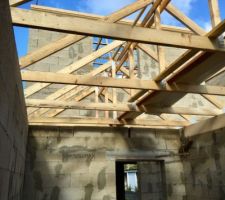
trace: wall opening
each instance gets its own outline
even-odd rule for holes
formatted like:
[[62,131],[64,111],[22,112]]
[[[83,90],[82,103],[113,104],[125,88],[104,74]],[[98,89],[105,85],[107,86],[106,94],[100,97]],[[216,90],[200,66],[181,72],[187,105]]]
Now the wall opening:
[[166,183],[164,165],[164,161],[158,161],[149,160],[145,161],[141,160],[133,161],[126,161],[116,161],[116,185],[117,199],[126,200],[145,200],[149,199],[156,200],[166,200]]

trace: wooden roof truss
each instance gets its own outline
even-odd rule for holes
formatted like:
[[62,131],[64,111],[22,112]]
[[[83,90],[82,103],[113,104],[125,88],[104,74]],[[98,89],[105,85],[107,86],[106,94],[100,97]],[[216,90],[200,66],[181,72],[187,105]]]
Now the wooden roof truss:
[[[172,5],[170,0],[139,0],[107,16],[102,16],[34,5],[30,10],[25,10],[15,7],[27,1],[15,0],[11,3],[11,12],[14,25],[68,33],[65,37],[50,43],[20,58],[22,81],[37,82],[24,90],[30,125],[71,126],[83,125],[106,126],[148,127],[159,128],[180,128],[192,126],[190,115],[214,117],[224,117],[224,105],[215,95],[225,96],[225,87],[202,84],[216,74],[224,73],[225,59],[225,51],[224,42],[221,37],[225,30],[225,20],[221,20],[217,0],[209,0],[210,13],[213,27],[208,33],[199,26],[192,20]],[[95,43],[96,47],[92,53],[55,73],[51,72],[41,72],[25,70],[31,65],[65,48],[82,40],[88,36],[92,36],[100,38]],[[154,80],[144,80],[138,79],[136,71],[138,67],[135,63],[134,54],[135,48],[144,52],[159,65],[159,73]],[[214,108],[198,109],[172,106],[187,93],[199,94],[214,105]],[[97,115],[93,118],[63,118],[57,116],[66,109],[89,110],[95,110]],[[165,59],[165,53],[162,46],[166,46],[187,49],[181,56],[168,65]],[[54,83],[66,85],[44,99],[32,99],[31,96]],[[183,24],[186,28],[163,25],[161,21],[161,13],[165,10]],[[74,75],[74,73],[86,65],[93,62],[99,65],[86,75]],[[117,97],[118,87],[130,96],[127,102],[118,102]],[[179,115],[182,120],[170,120],[163,117],[162,113]],[[144,113],[158,116],[155,120],[136,118]],[[93,94],[95,95],[95,102],[83,102],[82,100]],[[134,21],[124,18],[138,11],[139,13]],[[97,63],[97,59],[103,57],[108,61],[103,64]],[[114,42],[105,42],[102,38],[112,38]],[[156,45],[156,51],[152,50],[148,44]],[[99,111],[104,111],[104,116],[100,118]],[[114,112],[110,118],[109,111]],[[119,79],[118,74],[123,74]],[[225,124],[223,120],[218,122]]]

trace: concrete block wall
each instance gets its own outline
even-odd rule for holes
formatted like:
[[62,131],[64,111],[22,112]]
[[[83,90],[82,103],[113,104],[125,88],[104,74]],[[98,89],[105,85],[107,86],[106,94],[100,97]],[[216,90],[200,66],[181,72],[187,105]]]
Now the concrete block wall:
[[0,200],[17,200],[21,199],[23,183],[25,163],[27,132],[28,132],[27,127],[26,113],[22,89],[22,85],[19,68],[18,60],[13,32],[11,24],[11,18],[9,9],[8,0],[2,0],[0,3],[0,52]]
[[187,200],[195,200],[199,199],[212,200],[220,200],[225,199],[225,145],[225,129],[220,129],[220,130],[197,136],[190,138],[193,142],[191,149],[189,150],[190,156],[184,157],[183,161],[184,169],[184,179],[186,188],[187,196]]
[[[116,199],[115,165],[116,159],[129,159],[133,158],[140,159],[156,159],[165,161],[165,170],[167,190],[167,200],[180,200],[184,198],[186,194],[183,182],[183,167],[179,157],[175,156],[180,146],[179,135],[178,131],[142,129],[131,129],[129,132],[127,128],[102,128],[92,127],[58,128],[31,127],[29,133],[28,151],[26,163],[26,169],[24,193],[23,200],[31,199],[38,200],[74,200],[78,199],[91,200],[101,200]],[[157,195],[152,200],[158,200]],[[168,154],[173,154],[173,156],[168,156]],[[157,187],[157,184],[152,187]]]
[[[48,72],[57,72],[65,67],[70,65],[84,57],[88,55],[92,52],[92,38],[88,37],[59,51],[28,67],[27,70],[39,71]],[[35,29],[29,29],[29,35],[28,52],[32,52],[41,47],[58,40],[66,36],[67,34],[50,31]],[[61,88],[66,85],[56,84],[50,84],[52,85],[31,96],[33,98],[44,98],[56,91],[56,90]],[[73,74],[83,74],[87,73],[93,69],[92,64],[88,64],[77,71]],[[34,83],[27,83],[26,86],[28,87]]]
[[[151,57],[141,50],[138,50],[138,63],[139,61],[138,70],[138,77],[141,79],[147,80],[149,79],[153,79],[159,74],[160,70],[158,62],[157,62],[151,58]],[[184,53],[185,50],[176,48],[168,47],[162,47],[164,52],[165,62],[165,67],[169,66],[169,64],[173,62],[177,57],[183,53]],[[155,52],[157,52],[157,46],[153,45],[149,45],[150,48]]]

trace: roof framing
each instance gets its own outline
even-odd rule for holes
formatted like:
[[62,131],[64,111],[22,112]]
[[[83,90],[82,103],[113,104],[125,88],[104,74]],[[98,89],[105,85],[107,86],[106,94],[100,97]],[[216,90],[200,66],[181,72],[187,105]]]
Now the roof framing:
[[[137,126],[160,128],[165,127],[185,127],[185,134],[189,136],[195,134],[198,125],[193,125],[189,127],[190,123],[184,115],[214,116],[221,115],[219,123],[224,120],[222,110],[224,106],[214,95],[225,96],[225,87],[220,86],[202,85],[202,83],[225,67],[225,50],[224,43],[217,38],[225,31],[225,20],[221,20],[217,0],[209,0],[209,6],[213,29],[207,33],[192,20],[172,5],[169,0],[139,0],[107,16],[102,16],[40,6],[32,6],[31,11],[13,7],[28,1],[26,0],[12,0],[10,4],[13,24],[20,26],[70,33],[59,40],[50,43],[20,58],[20,66],[22,70],[22,81],[38,82],[25,89],[25,94],[30,124],[37,125],[71,126],[81,124],[85,125]],[[94,52],[55,73],[45,72],[32,72],[25,69],[31,65],[87,37],[94,36],[100,37]],[[134,55],[135,49],[140,49],[158,64],[160,72],[154,80],[141,80],[136,77]],[[195,109],[184,107],[176,107],[172,105],[188,93],[194,93],[199,94],[215,105],[216,109]],[[96,110],[96,118],[62,118],[56,117],[66,109]],[[110,55],[107,62],[85,75],[74,75],[73,73],[106,54]],[[163,46],[189,49],[169,65],[166,62]],[[68,84],[44,99],[31,99],[30,96],[55,83]],[[161,25],[160,14],[165,10],[187,27],[185,28]],[[128,102],[117,102],[117,88],[123,89],[129,96]],[[134,119],[143,113],[159,115],[160,120],[144,120]],[[176,114],[184,118],[184,120],[173,121],[161,118],[163,113],[168,114]],[[95,94],[95,102],[89,103],[79,102],[92,94]],[[124,18],[139,10],[139,14],[135,20],[125,20]],[[103,37],[116,40],[101,47]],[[105,118],[100,118],[98,111],[105,111]],[[156,45],[156,50],[151,49],[148,44]],[[119,71],[123,75],[122,79],[116,76]],[[109,111],[113,111],[113,118],[109,118]],[[128,62],[128,68],[123,64]],[[103,103],[99,98],[103,96]]]

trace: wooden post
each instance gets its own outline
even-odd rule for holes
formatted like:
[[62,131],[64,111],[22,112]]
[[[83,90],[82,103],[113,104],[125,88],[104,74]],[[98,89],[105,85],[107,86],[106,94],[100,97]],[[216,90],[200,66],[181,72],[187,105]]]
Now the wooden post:
[[[165,63],[165,54],[164,49],[163,47],[158,45],[157,47],[158,59],[160,70],[161,73],[165,68],[166,64]],[[154,17],[155,21],[156,29],[159,30],[161,29],[161,21],[160,10],[160,6],[156,9]]]
[[[134,79],[135,77],[134,71],[135,69],[134,51],[134,45],[132,44],[129,49],[128,51],[129,61],[129,73],[130,79]],[[135,91],[131,89],[130,91],[130,95],[133,96],[135,92]]]
[[220,23],[221,21],[220,12],[219,7],[218,0],[208,0],[208,1],[210,12],[212,27],[214,27]]
[[[98,94],[99,92],[99,88],[97,87],[95,87],[95,103],[98,103],[99,102],[99,98]],[[96,110],[96,118],[99,118],[99,112],[100,111]]]
[[[116,66],[115,61],[112,60],[112,78],[116,78]],[[113,99],[113,103],[117,103],[117,92],[116,88],[114,88],[112,89]],[[116,119],[117,117],[117,111],[113,111],[113,118]]]

